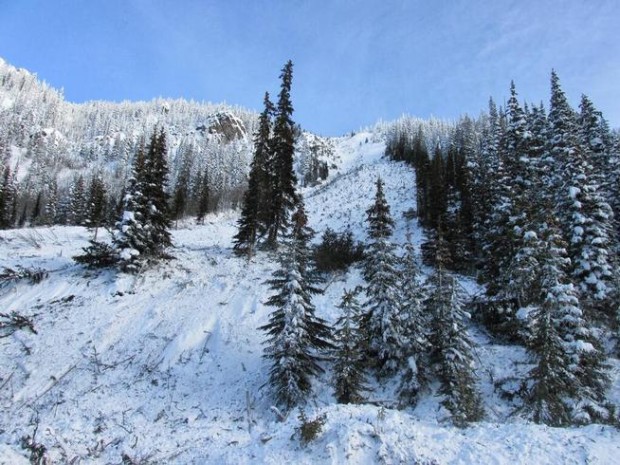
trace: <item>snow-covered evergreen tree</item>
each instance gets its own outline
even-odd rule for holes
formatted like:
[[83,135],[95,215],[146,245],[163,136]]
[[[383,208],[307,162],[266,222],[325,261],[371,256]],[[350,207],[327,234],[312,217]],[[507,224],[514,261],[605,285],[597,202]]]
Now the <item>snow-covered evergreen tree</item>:
[[324,320],[316,316],[311,296],[321,291],[316,286],[316,277],[309,268],[310,253],[308,247],[308,241],[312,234],[308,224],[301,200],[292,218],[293,227],[289,240],[281,254],[281,268],[276,271],[269,283],[274,293],[267,301],[267,305],[274,307],[268,323],[260,327],[267,335],[264,357],[271,361],[269,380],[277,402],[289,408],[307,400],[311,387],[311,378],[324,371],[319,363],[322,357],[321,353],[332,348],[330,329]]
[[94,173],[89,188],[88,209],[87,214],[86,223],[90,229],[94,230],[94,235],[93,240],[97,241],[98,229],[106,223],[107,195],[107,190],[104,182],[99,173]]
[[619,271],[615,251],[619,242],[615,234],[612,208],[608,203],[610,188],[607,178],[610,171],[608,147],[605,141],[609,138],[604,121],[591,102],[586,96],[582,96],[579,119],[579,151],[566,169],[571,171],[571,182],[567,204],[572,213],[572,235],[569,250],[573,262],[572,275],[581,292],[581,300],[585,307],[599,310],[610,316],[614,313],[611,302],[616,292],[614,276]]
[[525,410],[535,422],[548,424],[554,426],[562,426],[570,423],[570,410],[568,406],[568,400],[574,393],[574,386],[577,382],[575,375],[568,368],[570,361],[563,347],[563,342],[556,326],[557,322],[554,318],[555,308],[558,303],[556,295],[550,294],[545,300],[542,305],[530,313],[530,323],[533,336],[529,344],[530,350],[538,355],[536,365],[530,372],[528,376],[528,385]]
[[84,178],[81,174],[72,184],[69,191],[70,201],[69,205],[68,218],[67,217],[68,224],[75,225],[83,225],[86,219],[87,205],[87,192],[86,183]]
[[145,221],[146,221],[145,212],[147,208],[147,201],[144,194],[146,163],[146,155],[144,146],[140,146],[134,158],[132,174],[128,182],[122,202],[122,213],[113,235],[113,244],[119,258],[119,263],[122,270],[137,273],[143,265],[147,255],[149,239]]
[[528,348],[536,358],[536,366],[530,371],[526,384],[526,401],[525,410],[534,421],[556,426],[607,419],[608,413],[605,404],[605,393],[608,382],[604,357],[594,334],[585,322],[576,291],[568,278],[566,271],[570,263],[564,244],[555,226],[551,223],[546,230],[539,257],[540,269],[540,295],[538,304],[530,308],[528,318],[531,335]]
[[272,116],[275,110],[269,99],[270,94],[266,93],[264,99],[264,109],[259,118],[259,125],[254,140],[254,155],[249,176],[248,187],[244,195],[241,216],[238,222],[238,231],[233,240],[235,253],[251,257],[259,237],[265,234],[269,226],[271,205],[272,200],[270,196],[274,179],[269,170],[272,159],[271,136]]
[[114,246],[118,253],[121,269],[130,272],[136,272],[149,261],[164,258],[166,248],[171,245],[170,229],[170,220],[168,214],[168,195],[165,190],[168,173],[166,157],[166,142],[165,133],[162,128],[159,132],[154,131],[147,152],[142,144],[135,155],[132,175],[127,186],[123,203],[121,220],[117,223],[113,240]]
[[169,212],[169,195],[167,191],[168,173],[166,133],[162,127],[159,132],[154,131],[148,149],[145,167],[145,182],[143,192],[147,203],[145,211],[145,226],[148,236],[148,254],[156,258],[163,258],[165,249],[172,245],[170,232],[171,222]]
[[474,345],[468,334],[466,326],[470,316],[464,309],[463,292],[455,277],[446,271],[445,264],[448,259],[447,247],[439,230],[437,244],[436,270],[429,278],[428,287],[427,311],[432,314],[431,332],[429,338],[431,345],[431,358],[440,382],[439,393],[445,397],[442,403],[449,411],[454,424],[462,426],[481,419],[484,414],[481,397],[478,391],[473,356]]
[[383,181],[379,178],[376,183],[376,192],[374,204],[367,210],[367,219],[369,235],[371,241],[366,252],[366,258],[363,265],[366,284],[365,292],[367,297],[364,307],[364,329],[368,338],[369,358],[374,365],[385,373],[390,373],[396,370],[403,359],[403,330],[400,318],[400,299],[398,285],[398,258],[395,254],[395,247],[391,240],[394,223],[383,190]]
[[293,167],[293,161],[295,149],[295,126],[292,118],[293,108],[290,95],[291,90],[293,63],[289,60],[285,65],[280,76],[282,82],[277,104],[271,145],[272,155],[269,166],[270,176],[272,181],[271,199],[267,242],[269,246],[275,247],[280,237],[285,234],[289,226],[290,216],[298,200],[296,189],[297,179]]
[[499,320],[496,328],[503,332],[511,332],[514,328],[514,310],[506,301],[504,293],[506,282],[505,273],[519,245],[520,233],[525,213],[524,208],[524,179],[525,171],[522,160],[526,155],[525,141],[526,125],[525,114],[518,101],[515,85],[511,81],[510,94],[506,118],[506,126],[494,165],[493,180],[490,193],[493,201],[489,215],[484,247],[485,255],[485,272],[488,283],[488,293],[502,301],[501,310],[497,316]]
[[563,236],[568,243],[568,253],[572,263],[571,272],[572,278],[581,293],[582,303],[588,308],[597,308],[597,303],[604,302],[612,293],[611,285],[614,269],[612,262],[613,248],[611,241],[613,215],[611,208],[605,199],[598,177],[593,168],[593,164],[601,155],[596,153],[600,149],[595,135],[584,126],[590,126],[593,109],[587,100],[583,104],[582,114],[583,124],[580,131],[577,116],[571,108],[561,87],[557,75],[553,71],[551,80],[550,133],[549,150],[554,163],[554,186],[556,190],[556,215],[560,222]]
[[[609,202],[614,214],[614,218],[615,234],[618,241],[620,242],[620,195],[617,194],[620,192],[620,132],[616,131],[610,136],[609,147],[609,155],[608,162],[609,170],[606,177],[608,181],[607,186],[607,193]],[[616,253],[620,258],[620,244],[616,248]]]
[[198,196],[198,206],[196,218],[196,222],[199,224],[204,224],[204,219],[205,215],[209,212],[209,206],[211,198],[211,192],[209,174],[208,169],[206,166],[200,176],[200,181],[197,188]]
[[500,115],[495,101],[490,97],[488,105],[488,117],[484,122],[481,137],[479,150],[468,151],[466,165],[468,176],[471,180],[471,191],[474,212],[474,216],[477,220],[475,227],[475,236],[479,249],[486,235],[485,229],[488,224],[488,217],[491,213],[489,207],[492,203],[493,178],[497,172],[496,168],[498,163],[501,140],[501,132]]
[[405,248],[405,253],[402,259],[402,268],[400,278],[400,295],[401,299],[399,316],[404,330],[403,340],[404,344],[403,353],[406,358],[406,362],[399,388],[399,396],[406,405],[416,405],[420,391],[428,379],[428,356],[430,348],[428,337],[429,333],[430,318],[424,307],[425,294],[423,286],[420,280],[421,275],[413,245],[408,238]]
[[16,214],[18,191],[14,176],[14,174],[9,165],[5,166],[0,179],[0,229],[7,229],[13,227],[16,221]]
[[500,185],[496,190],[502,200],[491,216],[492,227],[488,231],[492,233],[487,239],[489,259],[494,265],[486,270],[494,269],[494,274],[487,276],[489,282],[487,293],[494,303],[485,312],[485,324],[492,332],[510,340],[519,340],[522,334],[519,330],[521,325],[517,316],[520,309],[527,306],[531,299],[532,290],[535,286],[537,261],[532,256],[533,246],[537,237],[540,218],[545,218],[550,212],[543,190],[540,169],[540,154],[530,149],[532,138],[527,112],[520,106],[514,84],[511,82],[511,96],[508,102],[508,111],[502,149],[502,158],[499,163],[503,170],[503,176],[498,181]]
[[565,173],[564,168],[577,148],[578,143],[576,114],[569,104],[565,94],[560,85],[559,78],[553,70],[551,76],[551,92],[550,105],[548,117],[549,127],[548,150],[553,162],[551,171],[553,176],[554,187],[561,188],[564,180],[563,177]]
[[362,315],[362,309],[357,299],[358,290],[349,291],[345,290],[338,308],[342,311],[336,323],[334,334],[334,342],[335,348],[333,352],[334,366],[333,365],[335,393],[336,398],[339,403],[362,403],[364,399],[363,393],[367,390],[365,368],[366,370],[366,336],[363,332],[361,321]]

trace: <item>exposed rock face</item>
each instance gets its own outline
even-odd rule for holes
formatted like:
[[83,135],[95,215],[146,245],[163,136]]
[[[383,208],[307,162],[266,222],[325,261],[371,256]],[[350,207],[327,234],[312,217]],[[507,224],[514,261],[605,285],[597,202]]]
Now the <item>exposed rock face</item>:
[[229,143],[235,140],[244,138],[247,133],[244,123],[237,116],[224,112],[218,112],[209,116],[208,121],[203,125],[197,127],[196,130],[216,137],[223,143]]

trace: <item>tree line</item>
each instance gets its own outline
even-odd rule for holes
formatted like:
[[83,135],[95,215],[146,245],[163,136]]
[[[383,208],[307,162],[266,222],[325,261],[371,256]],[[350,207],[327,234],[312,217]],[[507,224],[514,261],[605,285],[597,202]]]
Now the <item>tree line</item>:
[[499,109],[491,99],[488,114],[476,121],[466,117],[457,124],[448,144],[429,147],[421,128],[414,132],[394,131],[388,140],[387,153],[391,158],[412,164],[416,169],[417,215],[428,234],[423,253],[426,262],[438,265],[439,248],[446,242],[450,269],[476,276],[487,291],[475,301],[478,318],[497,339],[526,345],[536,365],[524,381],[508,394],[522,398],[521,410],[529,412],[535,421],[558,425],[592,421],[606,421],[613,417],[613,408],[606,403],[605,392],[609,382],[603,339],[617,339],[619,283],[619,140],[587,96],[582,96],[578,112],[572,109],[561,87],[556,73],[552,72],[549,112],[541,105],[520,104],[513,82],[505,109]]

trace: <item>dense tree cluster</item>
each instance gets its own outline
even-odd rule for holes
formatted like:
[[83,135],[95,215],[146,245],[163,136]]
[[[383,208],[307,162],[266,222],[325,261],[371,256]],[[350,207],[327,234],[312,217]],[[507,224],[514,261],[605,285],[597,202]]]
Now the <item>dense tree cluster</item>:
[[520,104],[513,82],[505,109],[499,109],[491,99],[488,113],[475,120],[464,116],[444,140],[431,140],[426,135],[422,125],[407,128],[395,127],[388,137],[387,154],[393,158],[411,163],[416,169],[417,212],[420,222],[427,230],[428,241],[424,246],[424,259],[440,268],[449,265],[450,269],[473,274],[486,286],[487,294],[477,305],[481,320],[494,335],[507,340],[519,341],[529,347],[534,367],[522,385],[524,408],[535,421],[556,425],[610,420],[610,411],[604,401],[608,380],[600,335],[612,331],[618,323],[619,230],[617,200],[619,192],[618,134],[611,132],[601,114],[584,95],[578,112],[571,108],[561,88],[557,74],[551,74],[551,97],[548,115],[542,105]]
[[[293,217],[293,233],[285,243],[281,267],[269,282],[275,293],[267,303],[275,308],[268,323],[260,328],[267,332],[265,357],[271,360],[270,381],[277,402],[288,408],[306,402],[311,394],[312,378],[325,370],[320,362],[330,360],[333,365],[333,385],[337,401],[344,403],[364,403],[370,390],[369,381],[371,373],[380,378],[395,377],[399,380],[399,395],[402,406],[414,406],[432,379],[441,382],[440,394],[453,422],[461,426],[480,419],[483,413],[474,367],[473,343],[467,333],[468,318],[457,279],[441,265],[431,279],[423,284],[416,254],[410,242],[405,248],[405,256],[399,257],[391,238],[394,224],[384,192],[384,183],[378,178],[374,203],[367,210],[368,233],[370,241],[363,267],[366,286],[345,292],[338,307],[342,313],[332,328],[316,317],[310,296],[318,291],[307,242],[310,236],[302,203]],[[447,256],[445,243],[442,239],[438,253]],[[443,264],[443,257],[436,261]]]

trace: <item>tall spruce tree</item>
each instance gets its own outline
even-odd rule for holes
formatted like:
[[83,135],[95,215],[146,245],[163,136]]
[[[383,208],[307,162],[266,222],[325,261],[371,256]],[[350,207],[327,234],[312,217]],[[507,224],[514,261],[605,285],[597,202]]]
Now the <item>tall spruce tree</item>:
[[364,264],[364,277],[366,281],[365,291],[367,296],[364,315],[364,329],[368,337],[368,344],[369,356],[375,366],[385,373],[390,373],[397,369],[399,364],[403,359],[403,329],[400,318],[398,279],[398,260],[394,251],[395,247],[391,240],[394,223],[383,190],[383,181],[379,178],[376,183],[376,192],[374,204],[367,210],[367,219],[369,235],[371,240]]
[[535,422],[558,426],[608,419],[609,414],[605,405],[605,393],[608,383],[607,369],[599,343],[584,319],[576,291],[569,279],[566,271],[570,263],[564,243],[555,224],[550,222],[545,228],[538,252],[540,292],[537,305],[532,306],[528,318],[531,336],[527,347],[536,359],[536,365],[529,373],[526,382],[526,403],[524,409]]
[[146,216],[147,202],[144,192],[146,180],[146,156],[144,144],[140,144],[135,155],[131,174],[122,199],[122,212],[113,235],[113,245],[118,254],[120,268],[124,271],[137,273],[144,263],[148,249],[149,238],[146,226]]
[[523,140],[519,140],[514,133],[509,147],[520,147],[519,153],[512,155],[518,157],[518,181],[515,185],[512,217],[513,230],[511,235],[513,254],[506,268],[502,270],[502,286],[500,297],[510,307],[510,311],[503,315],[498,312],[495,323],[502,326],[502,334],[512,339],[522,339],[524,335],[521,322],[517,316],[521,310],[525,311],[532,305],[538,305],[540,298],[540,288],[541,252],[545,246],[543,240],[549,219],[554,218],[553,201],[548,180],[549,170],[546,154],[546,119],[543,105],[533,108],[530,113],[526,114],[527,122]]
[[137,272],[148,262],[166,258],[165,248],[171,246],[170,225],[170,219],[168,213],[168,195],[165,190],[168,173],[166,154],[166,140],[165,133],[162,128],[158,133],[156,129],[151,137],[149,146],[146,151],[142,143],[134,159],[132,174],[127,187],[123,203],[121,219],[117,223],[114,235],[114,247],[118,252],[120,268],[129,272]]
[[533,336],[529,345],[530,349],[533,353],[538,354],[536,366],[531,370],[528,376],[528,386],[525,409],[535,423],[543,423],[555,426],[562,426],[570,423],[570,411],[568,407],[568,400],[573,393],[573,386],[577,382],[575,376],[567,368],[571,362],[563,348],[563,342],[558,332],[557,321],[552,318],[558,301],[551,294],[542,305],[530,314],[532,332]]
[[196,218],[196,222],[199,224],[204,224],[204,216],[208,213],[209,209],[209,205],[211,196],[211,191],[208,167],[205,167],[203,172],[200,176],[200,181],[198,184],[198,208]]
[[268,230],[267,245],[271,247],[276,247],[279,240],[286,232],[289,226],[291,212],[293,211],[298,200],[298,196],[295,188],[297,181],[293,168],[293,160],[295,148],[295,138],[294,123],[292,119],[293,108],[290,95],[292,80],[293,63],[289,60],[285,65],[280,76],[282,82],[277,104],[274,125],[272,143],[272,156],[268,167],[272,177],[272,189],[270,195],[271,201]]
[[15,224],[16,218],[17,196],[17,188],[13,173],[8,165],[4,167],[0,181],[0,229],[7,229],[13,227]]
[[550,131],[549,152],[553,156],[556,193],[555,202],[556,210],[555,215],[559,220],[563,237],[568,243],[567,251],[571,262],[571,277],[581,294],[582,303],[586,309],[606,310],[610,313],[608,301],[613,294],[613,279],[614,275],[612,233],[613,229],[612,210],[605,198],[600,180],[594,169],[594,165],[602,155],[598,153],[596,137],[586,128],[591,122],[594,110],[588,100],[582,101],[582,126],[580,130],[578,115],[572,110],[561,87],[556,73],[552,71],[551,84],[551,103],[549,115]]
[[497,165],[496,179],[497,183],[493,190],[496,201],[492,209],[486,242],[487,264],[486,268],[488,282],[487,293],[496,303],[486,312],[485,319],[488,329],[505,338],[514,340],[518,335],[519,324],[517,313],[522,302],[520,291],[528,291],[521,288],[521,278],[528,278],[522,274],[528,265],[527,254],[522,253],[524,235],[531,221],[532,205],[536,203],[537,197],[532,190],[537,172],[530,169],[528,157],[528,133],[526,113],[518,102],[515,84],[511,82],[506,121],[506,129],[503,137]]
[[275,110],[269,99],[269,94],[265,92],[264,103],[265,107],[259,118],[259,125],[254,138],[254,154],[248,181],[248,188],[244,195],[241,217],[238,222],[238,231],[233,240],[234,244],[233,248],[236,254],[251,257],[258,240],[269,228],[271,201],[270,195],[272,190],[273,177],[269,171],[269,167],[272,156],[271,143],[271,136],[272,116]]
[[70,225],[83,225],[86,219],[87,205],[87,192],[86,183],[84,178],[81,174],[72,184],[70,187],[69,194],[70,198],[69,209],[67,220]]
[[581,157],[576,157],[567,169],[574,169],[572,188],[568,195],[573,201],[570,207],[573,213],[573,234],[571,241],[572,275],[582,294],[581,301],[587,309],[602,312],[607,316],[612,316],[615,309],[611,302],[617,292],[615,288],[615,276],[619,271],[615,254],[618,244],[614,229],[613,211],[607,200],[612,197],[608,177],[610,170],[608,146],[609,135],[604,121],[590,100],[584,95],[581,100],[578,131]]
[[549,125],[549,130],[548,149],[554,161],[555,186],[562,186],[565,163],[566,164],[576,149],[578,144],[577,135],[577,127],[576,114],[569,104],[565,94],[561,87],[558,75],[552,70],[551,77],[551,92],[549,113],[548,117]]
[[399,285],[401,298],[400,311],[400,317],[404,330],[404,348],[403,353],[406,359],[406,363],[399,388],[399,396],[404,404],[414,406],[416,405],[421,389],[428,380],[428,355],[430,348],[428,337],[430,321],[424,307],[425,294],[424,289],[420,281],[421,275],[413,244],[408,236],[404,255],[401,260],[402,266]]
[[171,214],[175,221],[175,228],[178,224],[178,220],[184,217],[188,208],[190,193],[190,182],[193,159],[193,155],[191,147],[188,147],[183,149],[180,169],[177,175],[174,190],[172,196]]
[[269,377],[276,401],[289,408],[306,401],[311,389],[311,378],[324,371],[319,363],[323,352],[333,348],[331,341],[331,332],[325,321],[315,315],[315,309],[312,303],[312,295],[321,292],[316,286],[316,277],[309,268],[310,252],[307,244],[313,233],[308,225],[301,200],[292,218],[293,226],[290,236],[281,255],[281,268],[276,271],[269,283],[274,293],[267,301],[267,305],[274,307],[268,323],[258,329],[265,331],[267,335],[264,357],[271,361]]
[[473,237],[475,242],[476,256],[476,267],[480,270],[485,270],[490,253],[487,242],[490,236],[488,230],[491,225],[490,217],[492,210],[490,206],[494,205],[494,199],[492,189],[494,185],[494,177],[498,161],[501,136],[500,118],[497,107],[492,97],[489,102],[488,118],[483,120],[482,135],[479,146],[473,150],[466,151],[465,169],[467,178],[469,182],[472,207],[472,216],[475,220],[473,226]]
[[335,348],[333,352],[334,365],[333,369],[336,400],[340,403],[362,403],[364,399],[363,393],[368,389],[365,372],[366,366],[366,344],[367,338],[362,329],[362,309],[357,299],[358,290],[349,291],[345,290],[338,308],[342,311],[337,321],[334,336],[334,342]]
[[[616,239],[620,242],[620,195],[618,194],[620,191],[620,132],[616,131],[610,134],[608,143],[609,153],[608,164],[609,168],[607,177],[608,183],[606,183],[608,199],[614,213],[614,222]],[[617,257],[620,259],[620,243],[616,248]]]
[[[506,300],[506,296],[502,295],[506,285],[505,274],[518,246],[518,230],[515,229],[522,220],[523,213],[517,205],[523,193],[523,175],[521,163],[521,158],[525,151],[524,146],[524,136],[526,129],[526,121],[524,112],[518,101],[515,85],[511,82],[510,92],[511,96],[508,102],[508,109],[506,117],[506,128],[500,141],[496,159],[493,164],[493,181],[490,193],[492,202],[486,230],[487,235],[485,239],[485,274],[489,284],[487,292],[491,296]],[[514,320],[514,309],[507,303],[503,301],[501,314],[509,320]],[[507,325],[503,325],[508,332],[512,332],[510,322],[506,320]]]
[[582,147],[586,149],[589,154],[588,160],[592,168],[592,175],[608,192],[610,180],[607,176],[612,168],[610,152],[613,150],[612,143],[612,137],[607,123],[603,117],[601,112],[596,109],[593,103],[586,95],[582,95],[579,107],[578,124],[579,141]]
[[169,212],[169,195],[167,191],[168,174],[167,151],[166,134],[162,127],[158,134],[156,129],[152,136],[147,155],[144,193],[147,201],[147,208],[145,213],[146,225],[149,238],[149,254],[158,258],[164,256],[164,250],[172,245],[170,232],[171,222]]
[[447,246],[439,227],[437,242],[436,270],[429,278],[427,310],[433,317],[429,339],[432,347],[431,359],[436,368],[440,383],[439,393],[445,396],[442,403],[449,411],[455,425],[460,426],[482,419],[484,412],[473,368],[474,366],[473,355],[474,345],[468,334],[466,326],[469,315],[464,311],[462,291],[455,277],[446,270],[446,265],[449,260]]
[[89,196],[86,223],[90,229],[94,231],[93,241],[97,241],[98,229],[106,223],[106,211],[108,202],[107,195],[107,190],[104,182],[99,173],[96,173],[92,176],[89,188]]

